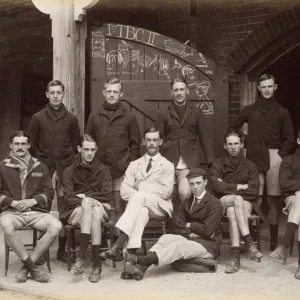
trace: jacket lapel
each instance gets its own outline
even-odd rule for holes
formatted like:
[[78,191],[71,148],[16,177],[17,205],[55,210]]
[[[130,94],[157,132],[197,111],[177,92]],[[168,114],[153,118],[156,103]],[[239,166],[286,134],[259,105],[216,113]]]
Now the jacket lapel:
[[206,205],[206,201],[207,203],[209,199],[209,195],[207,191],[206,192],[204,196],[201,200],[199,204],[196,200],[196,204],[195,202],[190,213],[191,215],[196,211],[201,209]]
[[178,124],[179,126],[180,124],[180,120],[174,108],[172,102],[169,106],[170,114],[177,120]]
[[156,172],[159,170],[160,170],[160,169],[162,165],[162,158],[161,156],[157,158],[155,162],[152,163],[152,166],[148,173],[146,173],[147,175],[147,177]]
[[181,122],[180,125],[180,127],[187,121],[189,117],[192,113],[192,108],[190,104],[188,102],[187,107],[184,117]]
[[140,158],[140,162],[139,166],[141,174],[144,176],[145,179],[148,175],[148,173],[146,171],[146,167],[147,163],[146,154],[144,156]]

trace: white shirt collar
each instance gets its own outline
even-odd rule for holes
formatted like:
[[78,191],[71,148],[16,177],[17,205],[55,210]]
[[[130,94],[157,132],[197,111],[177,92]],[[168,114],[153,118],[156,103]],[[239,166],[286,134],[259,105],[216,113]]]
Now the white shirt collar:
[[149,162],[149,160],[151,157],[153,162],[154,162],[158,159],[159,159],[161,155],[162,154],[158,153],[154,156],[149,156],[146,152],[145,157],[146,155],[146,162]]
[[206,190],[204,190],[201,195],[197,197],[196,196],[194,197],[198,200],[197,201],[203,200],[202,199],[204,196],[206,192]]

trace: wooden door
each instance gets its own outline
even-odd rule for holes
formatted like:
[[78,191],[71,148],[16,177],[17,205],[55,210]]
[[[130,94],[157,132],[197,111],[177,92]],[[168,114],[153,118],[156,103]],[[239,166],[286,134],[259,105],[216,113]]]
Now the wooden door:
[[154,122],[159,111],[164,111],[172,101],[170,93],[170,81],[177,76],[182,76],[187,79],[190,90],[188,98],[197,108],[202,110],[205,116],[208,130],[215,148],[217,155],[221,154],[223,142],[223,135],[228,123],[228,81],[225,71],[208,58],[194,49],[177,41],[155,32],[142,28],[118,24],[106,23],[101,26],[91,26],[90,49],[91,62],[90,66],[91,78],[91,112],[95,111],[103,104],[104,98],[102,93],[103,85],[106,79],[116,77],[123,81],[124,89],[123,103],[132,111],[137,118],[142,134],[146,128]]

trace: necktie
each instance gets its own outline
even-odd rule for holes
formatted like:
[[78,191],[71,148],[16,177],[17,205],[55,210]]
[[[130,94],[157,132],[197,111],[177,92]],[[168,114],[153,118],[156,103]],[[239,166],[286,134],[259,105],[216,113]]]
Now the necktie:
[[190,211],[191,212],[193,208],[196,203],[200,203],[198,202],[202,199],[197,199],[195,196],[191,206]]
[[146,171],[148,173],[152,166],[152,158],[150,158],[147,166]]

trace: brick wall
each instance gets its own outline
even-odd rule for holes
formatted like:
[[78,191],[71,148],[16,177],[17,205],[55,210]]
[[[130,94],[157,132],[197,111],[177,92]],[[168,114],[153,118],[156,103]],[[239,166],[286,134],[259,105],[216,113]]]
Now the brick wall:
[[167,0],[165,6],[159,10],[160,17],[161,33],[165,34],[184,42],[185,40],[190,39],[196,41],[197,49],[212,59],[228,71],[229,75],[230,92],[229,99],[229,119],[237,114],[240,109],[240,83],[239,76],[232,72],[227,62],[228,56],[246,37],[257,29],[265,22],[272,17],[290,8],[300,0],[204,0],[198,0],[198,9],[197,18],[189,18],[189,1],[185,1]]

